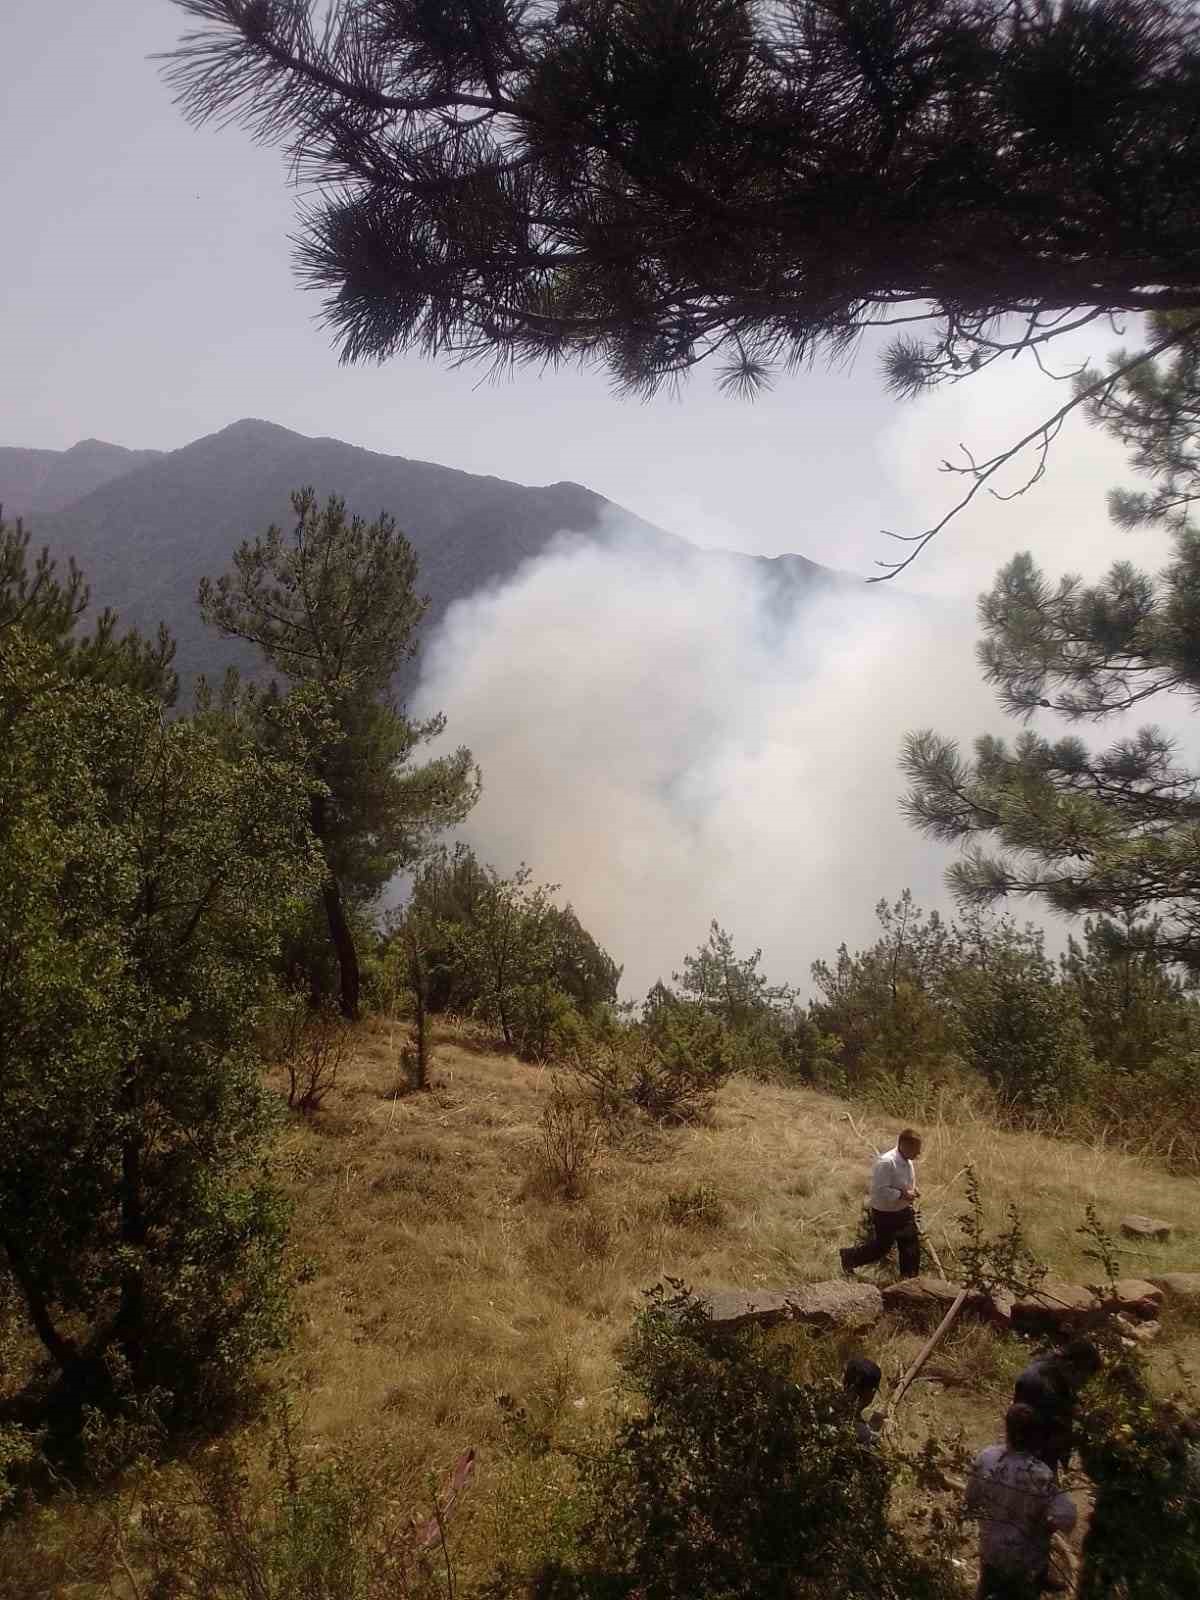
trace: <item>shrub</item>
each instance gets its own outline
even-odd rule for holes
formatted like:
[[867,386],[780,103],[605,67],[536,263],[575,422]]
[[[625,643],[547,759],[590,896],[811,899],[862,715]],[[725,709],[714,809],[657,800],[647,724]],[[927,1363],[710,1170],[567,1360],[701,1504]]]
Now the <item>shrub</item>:
[[1010,1115],[1019,1120],[1057,1115],[1085,1096],[1094,1066],[1075,991],[1056,982],[1053,969],[1041,953],[1001,948],[986,964],[958,978],[965,1061],[988,1082]]
[[677,1015],[672,1014],[651,1025],[640,1025],[621,1030],[613,1040],[591,1042],[574,1052],[569,1063],[607,1118],[618,1118],[633,1108],[661,1122],[683,1123],[701,1120],[708,1114],[720,1086],[735,1068],[735,1050],[727,1029],[720,1021],[695,1010],[686,1010]]
[[1123,1350],[1081,1394],[1077,1437],[1081,1460],[1094,1485],[1094,1506],[1084,1543],[1077,1592],[1079,1600],[1177,1600],[1182,1595],[1200,1593],[1200,1420],[1193,1405],[1186,1409],[1151,1396],[1138,1352]]
[[167,1391],[171,1421],[211,1423],[222,1408],[237,1403],[250,1360],[278,1344],[285,1330],[279,1269],[284,1221],[280,1197],[260,1175],[279,1110],[263,1083],[258,1043],[263,1004],[271,992],[285,935],[319,883],[319,861],[305,834],[306,794],[297,765],[262,751],[234,727],[218,735],[190,718],[166,719],[160,704],[126,687],[64,675],[54,655],[10,627],[0,633],[0,896],[0,1023],[5,1073],[0,1105],[0,1215],[21,1225],[5,1234],[6,1267],[19,1291],[21,1321],[54,1366],[58,1425],[64,1438],[78,1430],[85,1406],[115,1403],[110,1358],[120,1358],[140,1392]]
[[594,1102],[570,1094],[561,1083],[556,1083],[539,1119],[537,1136],[532,1151],[532,1178],[534,1187],[547,1195],[557,1195],[567,1200],[579,1199],[587,1191],[597,1152],[600,1129]]
[[303,994],[293,992],[282,1007],[277,1047],[288,1077],[288,1107],[306,1113],[316,1112],[335,1087],[349,1052],[348,1030],[345,1021],[329,1006],[314,1011]]
[[[192,1597],[196,1600],[431,1600],[454,1593],[453,1574],[440,1511],[434,1511],[435,1537],[422,1553],[414,1523],[397,1514],[396,1497],[410,1498],[412,1486],[398,1481],[390,1468],[346,1456],[317,1459],[294,1438],[285,1420],[274,1433],[265,1470],[253,1469],[247,1452],[227,1442],[196,1454],[185,1467],[163,1471],[143,1468],[133,1474],[108,1506],[98,1548],[90,1552],[100,1591],[104,1566],[123,1579],[109,1584],[110,1593]],[[438,1501],[433,1485],[429,1495],[412,1494],[411,1509],[425,1521]]]
[[666,1198],[665,1209],[669,1219],[675,1226],[708,1229],[717,1229],[723,1227],[727,1220],[727,1211],[724,1203],[712,1185],[702,1183],[669,1192]]
[[637,1414],[622,1421],[611,1447],[583,1468],[594,1511],[584,1530],[579,1566],[547,1572],[535,1592],[547,1596],[641,1596],[648,1600],[815,1600],[836,1594],[868,1600],[924,1600],[960,1592],[950,1568],[937,1557],[913,1553],[887,1523],[888,1467],[881,1456],[858,1445],[838,1384],[793,1382],[787,1349],[769,1343],[758,1330],[714,1336],[697,1301],[678,1283],[652,1290],[620,1360]]

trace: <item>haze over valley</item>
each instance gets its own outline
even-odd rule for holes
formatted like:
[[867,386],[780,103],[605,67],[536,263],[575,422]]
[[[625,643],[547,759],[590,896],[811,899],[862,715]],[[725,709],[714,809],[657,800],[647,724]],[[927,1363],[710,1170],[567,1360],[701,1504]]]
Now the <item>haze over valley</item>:
[[469,744],[483,770],[483,797],[458,834],[505,872],[525,860],[539,880],[559,882],[589,928],[626,964],[622,990],[634,997],[671,972],[716,916],[744,946],[762,945],[768,972],[805,988],[810,963],[844,938],[853,947],[875,937],[874,903],[910,887],[921,902],[951,910],[942,879],[948,852],[919,838],[899,816],[898,746],[905,728],[930,725],[968,740],[987,725],[1008,732],[975,668],[972,608],[894,585],[872,585],[796,554],[765,558],[698,546],[573,482],[536,488],[373,451],[247,418],[172,452],[124,450],[92,439],[65,451],[0,449],[0,493],[7,515],[27,513],[35,544],[79,561],[97,605],[150,633],[164,620],[176,638],[185,699],[198,672],[218,679],[228,663],[262,675],[253,653],[205,628],[194,602],[200,578],[225,571],[236,544],[290,518],[289,491],[308,483],[368,518],[386,508],[412,541],[420,559],[419,588],[431,598],[417,660],[396,685],[418,715],[446,712],[446,745]]

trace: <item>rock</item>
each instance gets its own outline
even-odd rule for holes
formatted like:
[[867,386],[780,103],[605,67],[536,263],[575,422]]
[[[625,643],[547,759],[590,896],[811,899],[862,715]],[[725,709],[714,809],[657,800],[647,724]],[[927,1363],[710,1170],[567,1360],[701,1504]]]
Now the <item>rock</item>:
[[1154,1320],[1136,1321],[1118,1312],[1116,1320],[1121,1326],[1123,1336],[1131,1342],[1140,1344],[1150,1342],[1161,1334],[1161,1322]]
[[731,1330],[748,1325],[771,1326],[788,1320],[824,1328],[862,1329],[873,1325],[882,1314],[883,1304],[879,1289],[871,1284],[840,1280],[830,1280],[804,1284],[781,1290],[727,1288],[705,1291],[699,1297],[706,1309],[712,1326]]
[[957,1286],[946,1280],[930,1276],[902,1279],[886,1286],[881,1292],[885,1309],[923,1317],[943,1315],[958,1294]]
[[[960,1292],[961,1286],[940,1278],[924,1276],[910,1279],[903,1279],[884,1288],[882,1292],[883,1303],[886,1309],[923,1321],[937,1321],[948,1311]],[[990,1315],[990,1304],[985,1295],[969,1294],[963,1308],[963,1314]]]
[[1088,1288],[1046,1278],[1035,1294],[1017,1299],[1012,1307],[1012,1326],[1022,1331],[1056,1331],[1079,1327],[1091,1321],[1100,1310],[1100,1301]]
[[1170,1238],[1172,1231],[1172,1224],[1163,1220],[1134,1214],[1121,1218],[1120,1225],[1122,1233],[1129,1237],[1142,1239],[1165,1240]]
[[1147,1280],[1135,1279],[1119,1279],[1113,1286],[1114,1294],[1107,1285],[1091,1285],[1091,1289],[1100,1299],[1104,1309],[1140,1321],[1149,1321],[1157,1318],[1163,1299],[1163,1290]]
[[1162,1290],[1168,1300],[1200,1305],[1200,1273],[1175,1272],[1153,1277],[1147,1280],[1154,1286]]
[[997,1288],[988,1298],[986,1310],[988,1320],[1001,1329],[1007,1331],[1012,1328],[1015,1297],[1007,1290]]
[[727,1288],[710,1290],[697,1296],[714,1326],[731,1330],[753,1324],[768,1326],[784,1321],[787,1317],[788,1299],[784,1291],[753,1290]]
[[883,1301],[880,1291],[874,1284],[839,1280],[829,1280],[800,1285],[787,1291],[791,1317],[808,1325],[828,1328],[859,1329],[872,1326],[882,1315]]

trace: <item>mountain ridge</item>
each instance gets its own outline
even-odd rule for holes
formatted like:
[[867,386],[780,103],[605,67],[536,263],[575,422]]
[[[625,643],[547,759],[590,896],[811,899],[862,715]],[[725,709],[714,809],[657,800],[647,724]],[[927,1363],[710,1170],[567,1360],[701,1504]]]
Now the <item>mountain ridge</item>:
[[[74,557],[88,581],[94,607],[112,606],[125,622],[151,634],[164,621],[178,641],[177,662],[186,685],[201,672],[213,677],[232,664],[261,677],[261,667],[250,648],[220,639],[202,623],[194,600],[200,579],[225,572],[238,544],[290,519],[290,493],[310,485],[321,499],[338,493],[352,512],[371,518],[387,510],[412,543],[419,560],[419,585],[431,603],[421,635],[427,640],[452,602],[507,580],[564,534],[602,539],[615,524],[668,555],[712,555],[569,479],[535,486],[372,450],[329,436],[307,437],[262,418],[242,418],[170,452],[132,451],[88,439],[62,452],[32,452],[0,447],[0,500],[7,516],[33,514],[32,539],[63,563]],[[778,602],[787,606],[814,588],[849,581],[803,556],[761,558],[733,553],[724,558],[749,563],[768,578]],[[47,507],[45,498],[59,499],[72,482],[85,487],[72,501]],[[416,680],[410,669],[397,685],[407,692]]]

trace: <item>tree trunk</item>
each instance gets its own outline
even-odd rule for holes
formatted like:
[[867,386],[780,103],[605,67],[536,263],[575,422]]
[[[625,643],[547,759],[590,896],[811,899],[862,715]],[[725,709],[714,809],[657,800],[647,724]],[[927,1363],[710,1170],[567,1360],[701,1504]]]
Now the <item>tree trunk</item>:
[[78,1362],[78,1352],[74,1342],[60,1334],[54,1324],[47,1302],[35,1282],[17,1240],[5,1229],[1,1235],[8,1264],[14,1280],[21,1292],[33,1327],[43,1345],[64,1377],[70,1376]]
[[[120,1238],[134,1255],[122,1276],[119,1305],[113,1325],[115,1336],[135,1373],[144,1355],[145,1303],[142,1269],[142,1257],[147,1238],[147,1229],[143,1206],[140,1135],[134,1133],[124,1140],[122,1148],[122,1169],[119,1193],[120,1205]],[[131,1084],[128,1091],[132,1100],[135,1086]]]
[[[338,964],[340,981],[340,1010],[347,1020],[356,1021],[359,1015],[361,975],[353,934],[346,916],[339,883],[328,862],[328,852],[325,850],[327,873],[322,893],[331,940]],[[326,842],[326,803],[324,795],[313,795],[311,806],[311,825],[315,836],[324,849]]]
[[332,941],[338,961],[340,977],[340,1009],[346,1020],[358,1020],[361,982],[359,963],[351,929],[345,914],[339,886],[335,877],[330,873],[323,886],[323,897]]

